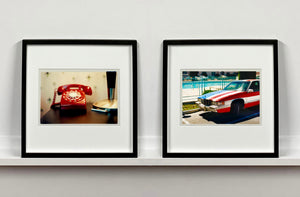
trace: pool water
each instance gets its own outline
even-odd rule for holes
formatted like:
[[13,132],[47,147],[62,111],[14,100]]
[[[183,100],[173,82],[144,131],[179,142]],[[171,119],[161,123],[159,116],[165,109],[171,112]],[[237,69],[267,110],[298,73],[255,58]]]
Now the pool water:
[[189,89],[200,88],[204,88],[214,86],[218,86],[219,88],[223,88],[231,82],[232,81],[190,81],[186,82],[182,82],[182,89]]

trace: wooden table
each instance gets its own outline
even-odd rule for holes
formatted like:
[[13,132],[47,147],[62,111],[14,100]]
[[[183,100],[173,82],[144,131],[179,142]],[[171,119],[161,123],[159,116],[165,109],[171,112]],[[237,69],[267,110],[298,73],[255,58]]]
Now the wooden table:
[[118,122],[118,118],[117,111],[116,111],[112,113],[103,113],[99,112],[91,111],[92,105],[91,103],[87,103],[87,108],[86,112],[78,111],[79,110],[67,111],[63,111],[59,109],[50,109],[41,119],[41,124],[117,124]]

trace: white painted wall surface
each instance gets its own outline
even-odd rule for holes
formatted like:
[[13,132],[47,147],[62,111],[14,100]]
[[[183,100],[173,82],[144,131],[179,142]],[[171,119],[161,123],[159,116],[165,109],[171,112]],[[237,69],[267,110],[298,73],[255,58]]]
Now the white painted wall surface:
[[[137,39],[139,43],[138,51],[139,131],[141,137],[140,156],[145,149],[154,149],[154,155],[159,157],[160,149],[154,147],[160,143],[161,128],[162,74],[162,39],[266,39],[270,38],[279,40],[280,119],[280,134],[282,138],[281,145],[285,150],[280,154],[292,154],[292,149],[297,149],[300,143],[299,132],[299,114],[300,108],[299,101],[300,93],[299,89],[300,63],[299,53],[300,49],[300,2],[296,0],[241,0],[188,0],[184,1],[176,0],[109,0],[47,0],[43,1],[33,0],[14,0],[8,1],[0,0],[0,82],[2,86],[2,95],[0,99],[0,141],[2,150],[8,146],[17,150],[13,154],[18,155],[21,117],[21,39]],[[300,168],[208,168],[204,167],[182,168],[123,168],[119,167],[67,168],[28,167],[24,168],[0,168],[0,196],[201,196],[299,196],[298,184],[300,175]],[[6,137],[13,140],[7,142]]]

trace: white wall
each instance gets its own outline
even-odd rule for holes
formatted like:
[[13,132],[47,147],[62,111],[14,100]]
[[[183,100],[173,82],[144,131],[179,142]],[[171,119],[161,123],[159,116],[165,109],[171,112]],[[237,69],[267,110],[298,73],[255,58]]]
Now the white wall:
[[[0,114],[0,136],[10,135],[19,136],[21,128],[20,124],[21,118],[21,39],[42,39],[60,38],[73,39],[137,39],[139,43],[138,51],[139,107],[139,132],[141,136],[151,136],[158,141],[161,134],[162,39],[187,38],[202,39],[208,38],[215,39],[251,39],[275,38],[280,41],[279,48],[280,111],[280,136],[292,136],[299,135],[299,100],[300,95],[298,79],[300,75],[300,60],[299,56],[300,46],[300,2],[296,0],[229,0],[225,1],[219,0],[153,0],[149,1],[143,0],[50,0],[46,1],[32,0],[0,0],[0,81],[2,85],[1,107]],[[222,196],[238,196],[242,193],[248,196],[282,196],[290,191],[289,197],[298,192],[295,182],[300,176],[300,168],[136,168],[0,168],[0,192],[9,195],[37,196],[42,193],[45,197],[63,194],[74,194],[71,196],[92,196],[96,194],[110,196],[152,196],[159,193],[172,196],[193,195],[214,196],[218,194]],[[294,146],[287,142],[281,142],[284,147]]]

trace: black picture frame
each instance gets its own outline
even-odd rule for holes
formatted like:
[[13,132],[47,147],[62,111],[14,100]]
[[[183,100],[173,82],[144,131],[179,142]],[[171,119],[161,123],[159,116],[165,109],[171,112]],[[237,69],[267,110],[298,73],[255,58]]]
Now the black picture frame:
[[[162,91],[163,99],[162,122],[162,131],[163,135],[162,146],[162,154],[163,158],[274,158],[279,157],[279,131],[278,90],[278,41],[274,39],[265,40],[249,39],[242,40],[164,40],[163,43],[163,92]],[[169,68],[168,61],[168,53],[169,55],[168,47],[171,46],[176,46],[209,45],[270,45],[273,47],[273,51],[274,89],[274,152],[270,153],[269,152],[265,153],[264,152],[260,153],[229,153],[202,153],[193,152],[195,153],[187,152],[168,152],[168,90],[169,86],[168,81],[168,72]]]
[[[23,39],[22,42],[22,102],[21,125],[22,129],[21,136],[21,157],[26,158],[136,158],[138,154],[138,144],[137,140],[138,132],[138,104],[137,93],[138,95],[137,86],[137,40],[114,40],[74,39]],[[127,152],[125,153],[119,152],[105,153],[107,152],[99,153],[35,153],[30,153],[26,151],[26,109],[26,82],[27,76],[26,72],[27,66],[27,47],[30,45],[89,45],[120,46],[132,46],[132,71],[131,75],[132,81],[132,101],[133,105],[132,114],[132,152]]]

